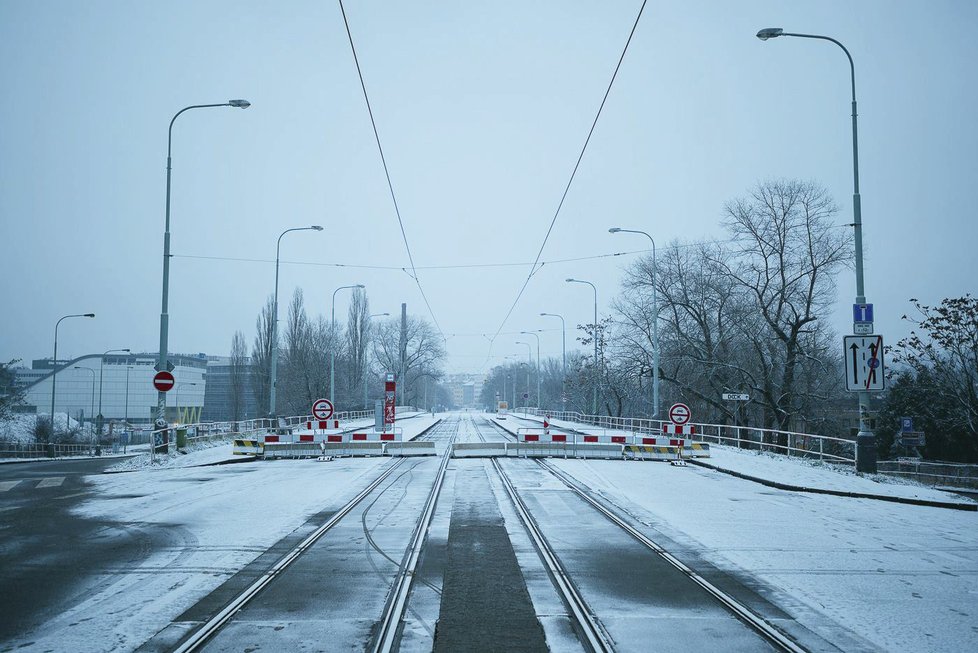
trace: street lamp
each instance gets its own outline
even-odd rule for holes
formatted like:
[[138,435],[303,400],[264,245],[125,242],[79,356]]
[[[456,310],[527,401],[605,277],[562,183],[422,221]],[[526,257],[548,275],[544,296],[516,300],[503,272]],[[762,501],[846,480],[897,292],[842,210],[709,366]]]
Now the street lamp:
[[279,266],[280,258],[280,245],[282,237],[289,232],[308,230],[323,231],[323,226],[313,225],[308,227],[292,228],[284,230],[278,238],[276,247],[275,280],[273,306],[273,313],[270,360],[269,416],[274,419],[276,415],[276,395],[277,373],[278,342],[277,337],[278,309]]
[[131,365],[127,365],[126,376],[125,408],[124,416],[124,420],[126,424],[126,428],[128,432],[128,414],[129,392],[129,383],[130,373],[133,368]]
[[518,340],[515,344],[528,346],[527,373],[527,382],[526,386],[527,390],[527,401],[524,405],[524,409],[527,406],[530,389],[530,367],[532,363],[532,349],[530,343],[523,342]]
[[[91,413],[94,418],[94,407],[95,385],[95,371],[91,368],[80,366],[74,366],[73,369],[85,370],[90,372],[92,376],[91,391]],[[91,432],[94,433],[94,428]]]
[[558,314],[546,313],[540,313],[540,316],[547,316],[556,317],[561,320],[562,328],[562,373],[561,398],[562,410],[566,411],[566,335],[566,327],[564,317]]
[[131,353],[130,349],[127,348],[123,349],[113,349],[105,351],[100,358],[99,383],[99,405],[98,414],[96,418],[97,426],[97,435],[101,437],[104,419],[102,413],[102,391],[103,381],[104,359],[107,354],[112,353]]
[[[170,249],[170,211],[172,131],[175,120],[183,113],[189,110],[194,109],[217,107],[231,107],[245,109],[250,106],[250,102],[241,98],[224,103],[193,105],[183,108],[174,115],[170,122],[168,132],[167,166],[166,171],[165,228],[164,237],[163,258],[162,306],[160,320],[160,343],[158,355],[157,371],[168,371],[168,304]],[[166,391],[158,391],[157,422],[165,423]]]
[[[782,28],[765,28],[757,32],[756,36],[763,41],[782,36],[787,36],[828,41],[838,46],[846,55],[850,65],[853,168],[853,217],[855,260],[856,304],[865,304],[864,276],[862,236],[861,200],[859,191],[857,109],[854,63],[850,53],[842,43],[831,37],[820,35],[784,32]],[[877,472],[877,455],[875,439],[870,422],[870,392],[861,390],[858,394],[859,414],[859,428],[856,445],[856,461],[857,471],[872,473]]]
[[590,285],[594,293],[594,331],[593,335],[594,343],[594,369],[592,411],[593,416],[597,416],[597,407],[598,371],[598,334],[597,311],[597,292],[594,284],[587,281],[569,278],[564,281],[571,283],[580,283]]
[[521,331],[520,334],[527,335],[531,335],[535,337],[537,342],[537,368],[536,372],[537,380],[537,408],[541,409],[540,382],[541,373],[540,366],[540,339],[538,334],[534,332]]
[[[330,403],[335,406],[335,394],[334,390],[335,374],[335,358],[336,342],[334,342],[330,348]],[[345,289],[361,289],[366,287],[362,284],[342,286],[333,291],[332,297],[331,320],[331,331],[335,339],[335,298],[338,291]]]
[[[363,397],[364,395],[363,405],[365,410],[369,410],[368,399],[368,390],[367,375],[366,370],[364,370],[363,377]],[[385,312],[383,313],[373,314],[369,315],[367,319],[369,320],[375,317],[380,317],[382,316],[387,317],[391,316],[389,312]]]
[[658,332],[657,272],[656,247],[653,237],[645,231],[614,227],[609,229],[609,233],[633,233],[645,235],[652,242],[652,264],[653,276],[652,280],[653,300],[653,383],[653,410],[652,417],[658,418],[660,413],[659,370],[659,360],[660,350]]
[[[53,437],[55,433],[55,402],[56,380],[56,375],[58,371],[57,354],[58,329],[62,320],[69,318],[77,318],[81,317],[88,318],[95,318],[95,313],[87,313],[85,314],[76,314],[66,315],[60,318],[56,323],[54,341],[53,371],[51,376],[52,380],[51,417],[51,432],[49,437]],[[67,427],[67,415],[66,417],[66,429]]]

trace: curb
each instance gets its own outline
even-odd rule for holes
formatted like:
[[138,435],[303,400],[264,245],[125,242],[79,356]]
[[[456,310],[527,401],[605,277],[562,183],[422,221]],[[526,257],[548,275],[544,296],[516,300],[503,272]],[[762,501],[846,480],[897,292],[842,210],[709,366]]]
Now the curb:
[[769,480],[722,468],[694,459],[687,459],[687,463],[723,473],[781,490],[822,494],[845,497],[869,499],[913,505],[970,511],[978,511],[978,504],[970,503],[946,502],[853,492],[797,486]]

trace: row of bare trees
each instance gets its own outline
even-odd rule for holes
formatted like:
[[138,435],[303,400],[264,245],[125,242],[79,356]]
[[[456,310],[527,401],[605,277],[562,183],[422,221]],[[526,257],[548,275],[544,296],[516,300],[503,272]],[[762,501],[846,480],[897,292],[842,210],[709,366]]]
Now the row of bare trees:
[[[611,415],[652,416],[653,289],[657,290],[662,406],[681,400],[692,405],[697,420],[739,424],[750,418],[755,425],[778,429],[839,432],[838,407],[843,400],[836,337],[826,321],[835,300],[835,277],[849,264],[853,251],[850,231],[836,223],[838,208],[824,188],[812,182],[777,180],[758,184],[747,196],[731,201],[723,208],[724,241],[674,242],[660,250],[657,261],[645,256],[627,268],[611,315],[593,324],[578,325],[582,353],[569,359],[566,379],[561,376],[540,399],[542,407],[558,409],[565,397],[569,409],[590,411],[590,391],[598,383],[600,413]],[[501,387],[502,376],[516,372],[498,367],[491,375],[483,396],[488,404]],[[749,406],[722,400],[723,393],[745,393],[752,397]],[[548,362],[550,369],[539,371],[545,380],[554,373],[553,361]],[[598,360],[590,353],[594,338],[598,338]]]
[[[407,316],[404,341],[401,336],[401,321],[398,317],[376,322],[370,318],[369,300],[364,289],[356,288],[352,293],[345,326],[338,320],[335,325],[323,315],[312,317],[307,313],[302,290],[296,289],[279,324],[277,377],[275,413],[281,415],[307,414],[314,399],[330,396],[330,364],[335,366],[333,395],[338,409],[345,410],[372,407],[373,400],[382,396],[384,373],[391,372],[399,375],[399,401],[422,406],[429,384],[432,398],[436,397],[435,386],[443,375],[441,364],[445,356],[443,341],[430,323],[416,316]],[[256,319],[256,331],[249,359],[245,336],[240,331],[233,336],[230,363],[231,419],[239,419],[243,413],[247,388],[253,391],[258,415],[270,415],[271,352],[273,345],[274,302],[270,297]]]

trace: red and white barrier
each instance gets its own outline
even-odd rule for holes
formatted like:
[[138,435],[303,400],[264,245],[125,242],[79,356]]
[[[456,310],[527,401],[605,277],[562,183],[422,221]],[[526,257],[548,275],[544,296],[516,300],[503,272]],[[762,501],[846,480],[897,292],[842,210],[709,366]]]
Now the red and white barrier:
[[600,435],[584,434],[578,437],[578,442],[586,444],[594,444],[598,443],[603,444],[632,444],[632,436],[623,434],[607,435]]
[[680,425],[669,423],[662,423],[662,434],[685,435],[695,435],[695,425],[688,424]]
[[520,433],[518,437],[520,442],[526,442],[531,443],[535,442],[542,443],[574,443],[574,436],[565,434],[555,433]]
[[680,447],[684,446],[684,439],[675,439],[656,437],[642,437],[636,439],[635,445],[636,444],[647,446],[667,446]]
[[306,421],[306,430],[319,430],[340,429],[339,420],[320,420],[316,421]]

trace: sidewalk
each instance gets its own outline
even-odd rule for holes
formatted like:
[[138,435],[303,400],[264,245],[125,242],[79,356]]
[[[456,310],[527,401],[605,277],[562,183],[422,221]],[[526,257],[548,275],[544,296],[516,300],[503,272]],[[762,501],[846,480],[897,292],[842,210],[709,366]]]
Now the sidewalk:
[[[790,457],[780,454],[741,449],[710,443],[710,459],[690,459],[690,463],[784,490],[818,493],[966,510],[978,510],[978,503],[960,495],[882,474],[869,475],[856,473],[852,467],[810,459]],[[551,428],[567,428],[586,433],[603,433],[604,429],[559,420],[551,422]],[[542,417],[513,415],[520,420],[542,423]]]

